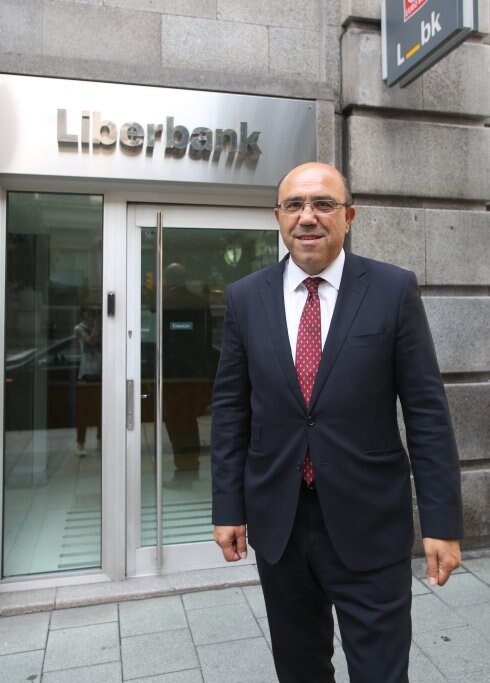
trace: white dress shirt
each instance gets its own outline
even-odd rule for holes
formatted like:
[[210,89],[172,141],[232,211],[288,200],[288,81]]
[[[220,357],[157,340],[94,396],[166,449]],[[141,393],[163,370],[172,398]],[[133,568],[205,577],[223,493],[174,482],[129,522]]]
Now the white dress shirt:
[[[310,276],[297,266],[290,257],[285,266],[283,279],[284,287],[284,297],[287,325],[292,355],[294,362],[296,355],[296,345],[300,319],[308,294],[306,287],[303,283],[304,279]],[[334,261],[322,271],[316,274],[315,277],[321,277],[324,281],[319,284],[318,292],[320,301],[322,350],[323,349],[331,322],[341,280],[345,261],[345,253],[343,248]]]

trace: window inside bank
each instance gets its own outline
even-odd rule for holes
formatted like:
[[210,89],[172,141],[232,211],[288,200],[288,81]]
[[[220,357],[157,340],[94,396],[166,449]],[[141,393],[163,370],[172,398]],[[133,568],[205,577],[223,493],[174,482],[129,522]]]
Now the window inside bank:
[[101,567],[101,423],[102,321],[101,314],[103,199],[100,195],[10,192],[7,197],[4,405],[3,577]]

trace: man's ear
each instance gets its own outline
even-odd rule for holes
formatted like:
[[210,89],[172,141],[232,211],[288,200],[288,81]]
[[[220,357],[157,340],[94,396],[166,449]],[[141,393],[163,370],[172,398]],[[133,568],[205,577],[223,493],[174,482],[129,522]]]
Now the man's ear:
[[356,214],[356,210],[354,206],[351,206],[346,208],[346,235],[349,231],[351,225],[354,220]]

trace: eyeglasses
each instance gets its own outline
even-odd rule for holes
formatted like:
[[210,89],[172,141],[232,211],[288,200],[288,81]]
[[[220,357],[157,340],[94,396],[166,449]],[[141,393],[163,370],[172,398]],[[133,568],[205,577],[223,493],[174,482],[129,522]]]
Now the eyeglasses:
[[293,199],[289,200],[286,200],[276,206],[282,214],[292,215],[301,214],[307,204],[310,206],[312,211],[316,214],[324,215],[333,213],[341,207],[348,207],[352,204],[348,202],[341,203],[331,199],[315,199],[310,202],[305,202],[298,199]]

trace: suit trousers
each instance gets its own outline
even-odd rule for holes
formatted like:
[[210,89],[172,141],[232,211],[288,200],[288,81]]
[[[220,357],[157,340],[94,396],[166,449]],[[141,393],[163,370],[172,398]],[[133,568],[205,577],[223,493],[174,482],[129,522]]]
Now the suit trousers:
[[286,550],[277,564],[270,565],[256,553],[256,558],[267,610],[275,666],[280,683],[335,683],[334,668],[331,661],[334,649],[334,623],[331,606],[335,606],[343,648],[346,656],[350,683],[408,683],[408,664],[411,639],[411,562],[409,557],[394,565],[367,572],[354,571],[345,566],[334,549],[324,524],[317,492],[302,485],[294,526]]

